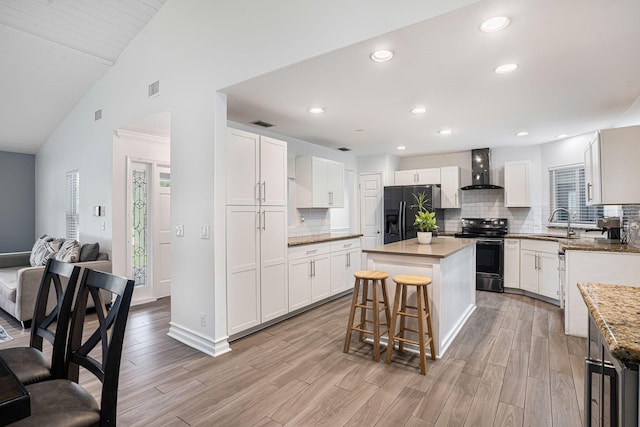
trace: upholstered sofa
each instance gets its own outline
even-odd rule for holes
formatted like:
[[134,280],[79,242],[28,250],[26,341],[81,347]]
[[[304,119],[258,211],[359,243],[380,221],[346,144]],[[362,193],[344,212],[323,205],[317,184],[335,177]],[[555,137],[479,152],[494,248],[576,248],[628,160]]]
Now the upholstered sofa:
[[[0,308],[14,317],[25,326],[25,322],[31,320],[33,313],[37,294],[44,270],[44,265],[31,266],[30,260],[31,252],[6,253],[0,254]],[[78,262],[73,263],[82,267],[111,273],[111,263],[107,253],[99,253],[95,261]]]

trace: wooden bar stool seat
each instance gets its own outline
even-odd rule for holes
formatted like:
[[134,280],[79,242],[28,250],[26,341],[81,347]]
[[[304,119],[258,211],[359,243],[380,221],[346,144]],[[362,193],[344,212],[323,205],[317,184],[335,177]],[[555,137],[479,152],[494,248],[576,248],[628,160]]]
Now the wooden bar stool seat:
[[[389,332],[390,309],[386,287],[386,280],[388,277],[388,273],[377,271],[358,271],[354,273],[355,280],[352,301],[343,352],[349,353],[351,337],[353,330],[358,332],[360,341],[364,341],[364,334],[371,334],[373,338],[374,351],[373,352],[373,358],[376,362],[380,360],[380,337]],[[357,309],[360,310],[360,322],[354,325],[354,321]],[[384,312],[384,322],[380,321],[380,312]],[[369,296],[369,282],[372,286],[371,293],[371,299]],[[367,329],[367,324],[372,324],[373,329]],[[371,319],[367,315],[368,310],[372,312]],[[385,326],[384,330],[380,332],[380,326]]]
[[[426,375],[426,346],[430,345],[430,351],[431,359],[435,361],[435,351],[433,339],[431,319],[427,287],[432,282],[430,278],[422,276],[404,275],[393,276],[393,280],[396,284],[396,288],[393,312],[390,323],[389,344],[387,348],[386,363],[390,363],[395,339],[398,343],[399,350],[403,352],[403,343],[418,345],[420,354],[420,370],[422,375]],[[416,306],[411,306],[407,304],[408,287],[416,287]],[[406,317],[417,319],[418,329],[414,329],[406,327]],[[417,340],[408,339],[405,335],[406,332],[411,332],[418,335]],[[398,320],[400,325],[397,335],[395,332]],[[408,312],[409,309],[416,312]]]

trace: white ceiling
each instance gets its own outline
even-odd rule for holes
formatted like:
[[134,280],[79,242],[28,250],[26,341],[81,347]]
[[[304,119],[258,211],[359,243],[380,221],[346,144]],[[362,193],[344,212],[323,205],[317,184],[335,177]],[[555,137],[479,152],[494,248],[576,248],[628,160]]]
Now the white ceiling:
[[[509,146],[550,142],[561,134],[576,135],[602,128],[640,122],[640,94],[640,2],[636,0],[532,0],[528,1],[498,0],[480,2],[455,11],[258,77],[225,89],[228,96],[228,119],[243,123],[261,120],[275,124],[270,131],[331,147],[349,147],[357,155],[389,153],[403,156],[458,151],[472,148]],[[511,25],[501,32],[483,33],[478,29],[482,21],[497,14],[511,17]],[[396,57],[388,63],[374,63],[368,58],[371,52],[382,47],[394,51]],[[520,68],[511,74],[499,75],[492,71],[498,64],[518,63]],[[427,114],[411,116],[410,109],[418,105],[427,107]],[[311,106],[322,106],[326,111],[321,116],[307,113]],[[441,128],[452,128],[453,134],[446,136],[437,134]],[[515,137],[516,132],[529,131],[527,137]],[[399,144],[408,147],[403,153],[395,149]]]
[[102,1],[70,0],[0,0],[0,151],[35,153],[86,92],[115,62],[125,48],[167,0],[116,0]]

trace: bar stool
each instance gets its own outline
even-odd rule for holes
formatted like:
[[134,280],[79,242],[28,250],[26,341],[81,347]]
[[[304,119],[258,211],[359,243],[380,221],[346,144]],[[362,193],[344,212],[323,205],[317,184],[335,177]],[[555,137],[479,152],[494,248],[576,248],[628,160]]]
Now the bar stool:
[[[403,344],[408,343],[418,345],[420,353],[420,370],[422,375],[426,375],[426,353],[425,349],[426,345],[430,346],[431,359],[435,361],[435,351],[433,339],[431,320],[427,287],[432,282],[430,278],[421,276],[403,275],[393,276],[393,280],[396,284],[396,288],[393,314],[391,318],[389,345],[387,347],[386,364],[390,363],[395,340],[399,341],[399,350],[403,352]],[[413,306],[407,305],[408,286],[416,287],[416,295],[417,307]],[[418,322],[418,330],[406,327],[406,317],[416,318]],[[418,341],[407,339],[405,335],[406,330],[418,334]],[[400,318],[400,327],[396,336],[395,332],[398,319],[398,315]],[[417,310],[415,314],[407,312],[407,309]],[[425,319],[426,323],[427,331],[425,331]],[[428,334],[428,339],[424,336]]]
[[[344,346],[344,353],[349,352],[352,331],[359,331],[359,340],[364,341],[364,334],[371,334],[373,337],[374,351],[373,356],[374,361],[380,361],[380,337],[389,331],[390,310],[386,285],[386,280],[388,277],[388,273],[379,271],[358,271],[354,273],[355,281],[351,307]],[[354,326],[354,320],[356,313],[356,309],[360,309],[360,323]],[[372,281],[372,299],[369,298],[369,282]],[[380,323],[380,312],[384,312],[385,316],[385,322]],[[372,310],[373,315],[371,320],[367,319],[367,311]],[[367,323],[373,323],[373,330],[366,329]],[[386,330],[380,332],[380,325],[387,326]],[[359,291],[362,290],[360,303],[358,303]],[[380,299],[378,287],[382,293],[382,302]]]

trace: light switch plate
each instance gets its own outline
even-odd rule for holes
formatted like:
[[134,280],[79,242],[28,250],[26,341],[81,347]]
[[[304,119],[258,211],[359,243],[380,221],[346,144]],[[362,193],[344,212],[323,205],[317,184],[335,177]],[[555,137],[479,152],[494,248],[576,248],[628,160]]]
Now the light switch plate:
[[177,225],[176,226],[176,236],[179,237],[184,237],[184,225],[180,224],[179,224]]
[[208,225],[204,225],[203,227],[202,225],[201,238],[202,239],[210,239],[210,228]]

